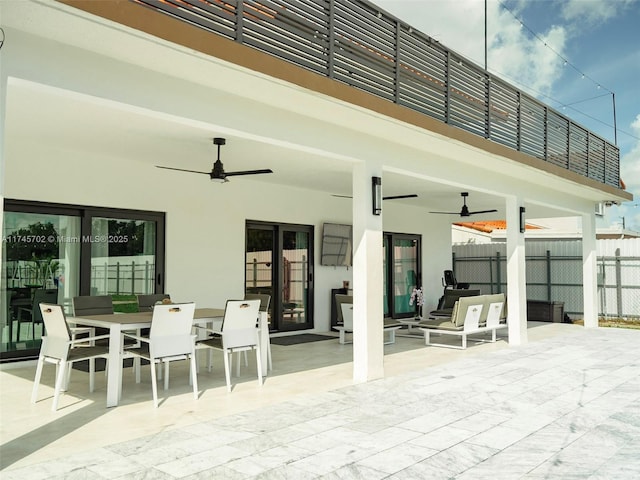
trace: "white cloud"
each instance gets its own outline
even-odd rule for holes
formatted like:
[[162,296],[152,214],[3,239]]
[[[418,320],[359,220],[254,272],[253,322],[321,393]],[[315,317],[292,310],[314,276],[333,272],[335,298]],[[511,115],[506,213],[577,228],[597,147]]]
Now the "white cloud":
[[[554,52],[562,53],[565,47],[567,34],[563,26],[553,26],[546,32],[536,32],[543,41],[535,38],[507,11],[495,0],[488,0],[487,5],[487,13],[488,69],[500,77],[535,96],[550,93],[554,83],[562,75],[562,61]],[[466,57],[480,66],[484,66],[484,2],[477,0],[431,0],[427,2],[423,0],[378,0],[376,4],[405,22],[437,40],[448,48]],[[549,44],[553,49],[547,48],[543,42]],[[514,10],[516,17],[518,12]]]
[[565,20],[572,22],[579,22],[584,25],[586,23],[591,25],[604,22],[616,16],[628,7],[635,3],[638,0],[568,0],[563,6],[562,11],[562,15]]
[[[537,96],[538,93],[549,94],[555,81],[561,76],[562,60],[554,51],[561,52],[565,45],[566,33],[563,27],[554,27],[540,37],[542,41],[535,39],[534,41],[512,22],[507,28],[503,28],[497,32],[490,47],[489,64],[489,70],[496,72],[500,76],[504,76],[517,81],[518,87],[524,89]],[[555,46],[553,51],[544,44]]]
[[[625,217],[626,227],[640,232],[640,141],[637,141],[634,147],[626,154],[621,159],[621,177],[626,185],[626,190],[634,195],[634,201],[626,204],[618,208],[618,216]],[[631,126],[631,130],[636,137],[640,137],[640,114],[638,114]]]
[[[428,2],[417,0],[381,0],[374,3],[406,23],[437,40],[444,45],[480,65],[484,65],[484,4],[475,0],[458,0],[453,2],[438,0],[432,0]],[[497,3],[491,6],[496,7]]]
[[[549,27],[544,31],[536,31],[537,38],[515,18],[523,18],[531,4],[530,0],[516,0],[509,4],[513,14],[503,8],[497,0],[487,0],[487,15],[489,53],[488,64],[489,70],[505,80],[537,97],[552,95],[554,87],[566,72],[563,59],[568,57],[566,50],[570,41],[575,41],[590,34],[586,26],[606,22],[621,14],[632,5],[638,5],[640,0],[565,0],[562,4],[559,16],[549,18]],[[408,24],[439,41],[445,46],[466,57],[480,66],[484,66],[484,1],[477,0],[374,0],[374,3]],[[625,217],[627,227],[640,231],[640,141],[636,146],[621,158],[621,175],[629,191],[635,195],[634,203],[616,208],[618,215]],[[610,61],[601,67],[610,71],[619,62],[629,64],[629,59],[623,59],[613,55]],[[635,136],[640,136],[640,115],[631,126]],[[543,102],[548,103],[547,98],[540,98]]]

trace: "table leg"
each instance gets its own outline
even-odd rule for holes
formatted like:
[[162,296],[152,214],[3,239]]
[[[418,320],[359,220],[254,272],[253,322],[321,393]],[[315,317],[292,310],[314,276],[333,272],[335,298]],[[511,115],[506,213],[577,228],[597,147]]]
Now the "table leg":
[[268,374],[268,359],[269,337],[268,316],[267,312],[260,312],[260,343],[262,375],[265,376]]
[[109,349],[107,387],[107,407],[113,407],[118,405],[121,390],[122,376],[121,340],[121,325],[115,322],[110,326]]

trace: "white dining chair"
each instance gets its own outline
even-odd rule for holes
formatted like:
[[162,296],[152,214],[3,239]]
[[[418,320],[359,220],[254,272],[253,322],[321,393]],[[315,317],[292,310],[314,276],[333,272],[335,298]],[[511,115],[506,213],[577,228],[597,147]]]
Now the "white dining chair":
[[[149,336],[145,337],[128,333],[122,333],[125,338],[129,337],[140,342],[141,346],[128,349],[129,354],[149,360],[150,366],[154,407],[158,407],[156,365],[164,365],[164,389],[168,391],[169,381],[169,362],[184,360],[190,360],[190,383],[193,387],[194,399],[198,399],[198,391],[195,350],[196,335],[192,333],[193,322],[195,307],[195,303],[181,303],[177,304],[158,305],[154,306]],[[136,368],[136,382],[140,383],[140,368]]]
[[[198,346],[215,350],[223,351],[227,389],[231,393],[231,370],[233,353],[255,350],[259,385],[262,385],[262,373],[261,350],[258,328],[260,300],[227,300],[221,330],[217,332],[209,329],[205,329],[212,335],[208,338],[198,341]],[[209,354],[208,361],[208,371],[212,370],[212,358]],[[237,377],[240,372],[240,359],[237,363]]]
[[[72,337],[71,330],[66,320],[63,310],[60,305],[40,303],[39,307],[43,318],[46,334],[42,339],[42,343],[38,360],[32,393],[31,402],[36,404],[38,391],[44,364],[51,363],[56,365],[56,373],[52,411],[56,411],[58,407],[60,392],[68,388],[72,364],[84,360],[89,360],[89,389],[92,393],[94,389],[95,358],[101,357],[108,358],[108,347],[92,345],[96,340],[109,337],[109,335],[86,337],[76,340]],[[86,344],[89,340],[91,345]]]
[[[266,313],[268,322],[269,309],[271,296],[272,295],[266,294],[246,293],[244,299],[247,300],[253,300],[257,299],[260,300],[260,305],[259,309],[261,313]],[[268,349],[266,350],[267,356],[267,362],[268,370],[272,371],[273,367],[271,350],[270,337],[268,333],[269,328],[268,323],[265,327],[267,331],[266,339],[267,341],[266,345],[262,345],[262,347]],[[248,365],[247,356],[245,350],[245,365]]]
[[347,333],[353,333],[353,303],[339,303],[342,315],[343,324],[334,328],[338,330],[340,335],[339,339],[339,343],[343,344],[347,343],[346,338]]

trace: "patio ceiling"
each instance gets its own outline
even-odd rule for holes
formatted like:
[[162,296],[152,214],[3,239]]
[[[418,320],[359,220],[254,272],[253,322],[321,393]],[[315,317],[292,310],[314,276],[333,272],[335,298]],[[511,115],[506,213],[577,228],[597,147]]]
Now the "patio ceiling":
[[[69,95],[17,83],[9,88],[6,119],[6,150],[8,160],[16,159],[27,153],[22,150],[32,142],[37,142],[53,151],[99,152],[103,157],[126,158],[143,163],[153,170],[157,165],[205,171],[210,171],[217,152],[211,140],[216,136],[227,137],[227,144],[221,149],[221,158],[228,171],[262,168],[272,168],[274,174],[231,179],[235,182],[255,181],[324,192],[329,196],[333,194],[351,195],[351,163],[318,153],[299,150],[247,137],[240,132],[234,135],[212,125],[200,124],[183,119],[164,118],[125,108],[121,105],[90,101],[87,97]],[[400,204],[421,207],[427,211],[434,210],[458,211],[462,203],[460,191],[470,189],[471,195],[467,202],[475,210],[498,208],[499,212],[488,216],[492,218],[504,218],[504,201],[499,197],[463,186],[444,184],[390,172],[384,172],[384,195],[418,194],[418,198],[393,200]],[[192,182],[209,182],[206,177],[186,173],[165,171],[166,175],[192,175]],[[548,209],[539,211],[537,216],[557,216],[559,212]],[[452,215],[451,222],[459,221],[459,217]],[[225,188],[213,183],[210,188]],[[300,163],[301,155],[306,159]]]

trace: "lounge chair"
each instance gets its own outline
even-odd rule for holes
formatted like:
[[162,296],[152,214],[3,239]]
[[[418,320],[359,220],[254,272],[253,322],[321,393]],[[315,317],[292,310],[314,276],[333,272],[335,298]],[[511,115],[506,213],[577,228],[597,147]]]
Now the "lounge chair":
[[[489,341],[496,342],[496,330],[508,326],[500,322],[504,305],[504,295],[485,295],[466,297],[461,297],[455,304],[450,318],[438,317],[418,323],[420,328],[425,334],[425,345],[441,346],[450,348],[467,349],[467,337],[471,335],[491,332],[493,338]],[[431,342],[431,334],[461,336],[461,346],[449,344]],[[487,341],[482,338],[477,341]]]
[[429,317],[451,317],[453,312],[453,308],[457,300],[462,297],[471,296],[476,296],[480,295],[480,290],[474,289],[445,289],[444,294],[438,306],[438,309],[434,310],[429,313]]
[[[332,327],[340,332],[339,344],[346,344],[346,333],[353,333],[353,304],[349,303],[340,303],[341,314],[343,321],[342,325]],[[383,334],[388,334],[388,338],[383,344],[391,344],[395,343],[395,332],[401,328],[404,325],[392,319],[384,319],[383,324]]]

